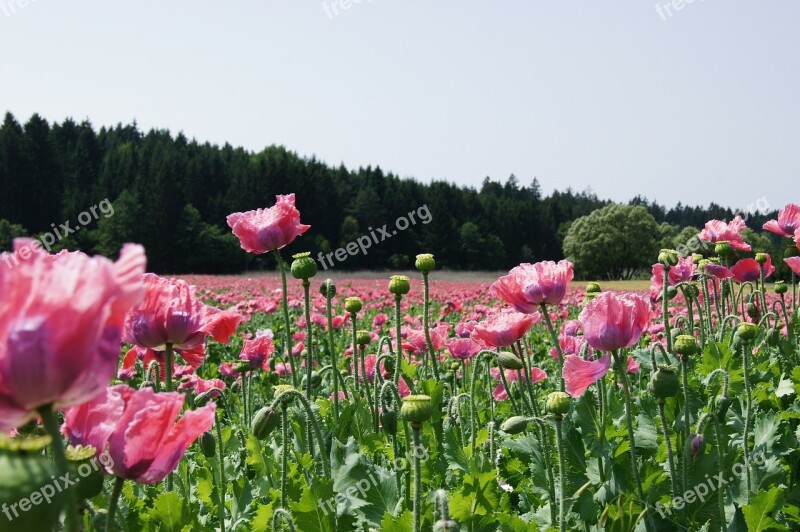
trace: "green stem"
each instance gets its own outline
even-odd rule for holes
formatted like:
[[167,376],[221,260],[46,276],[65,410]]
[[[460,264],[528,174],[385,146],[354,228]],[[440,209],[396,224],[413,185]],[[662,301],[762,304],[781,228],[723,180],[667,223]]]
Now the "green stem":
[[[680,493],[676,473],[674,458],[669,430],[666,418],[664,403],[663,399],[658,399],[658,406],[659,416],[661,420],[661,426],[665,441],[668,458],[668,463],[673,499],[677,499]],[[684,511],[684,516],[686,515]]]
[[606,428],[605,421],[605,395],[606,391],[605,386],[605,377],[601,377],[597,382],[597,388],[599,401],[598,402],[599,407],[598,408],[599,424],[597,428],[599,437],[600,452],[599,455],[599,472],[601,482],[605,482],[604,460],[603,460],[605,449],[605,432]]
[[563,448],[562,415],[556,415],[555,420],[558,448],[559,462],[559,528],[560,532],[566,532],[565,511],[565,462]]
[[281,403],[281,425],[282,431],[281,476],[281,508],[288,508],[287,499],[288,456],[288,442],[289,438],[288,421],[288,405],[285,403]]
[[559,388],[562,393],[565,389],[565,384],[562,373],[563,371],[563,355],[557,333],[554,328],[547,310],[546,304],[542,303],[541,306],[541,312],[545,320],[546,325],[556,350],[558,357],[558,366],[557,364],[559,383]]
[[396,336],[396,341],[397,345],[396,350],[396,359],[394,371],[394,383],[395,387],[399,387],[399,380],[401,372],[402,351],[401,328],[401,300],[402,296],[398,294],[395,297],[395,314]]
[[109,502],[108,512],[106,517],[105,532],[112,532],[115,527],[115,516],[118,505],[118,501],[125,481],[126,480],[120,477],[115,477],[114,485]]
[[414,495],[413,518],[413,532],[419,532],[421,529],[421,504],[422,500],[421,493],[422,486],[421,479],[420,448],[421,446],[420,441],[421,425],[418,423],[412,423],[413,447],[414,473]]
[[[682,379],[682,384],[684,400],[684,442],[688,439],[690,432],[689,404],[690,400],[688,381],[688,357],[681,355]],[[685,448],[684,450],[683,457],[682,480],[684,492],[688,489],[688,480],[689,458]]]
[[[637,490],[637,494],[641,503],[645,507],[645,512],[649,514],[647,503],[644,493],[638,468],[638,461],[636,449],[635,437],[633,428],[632,413],[633,408],[628,378],[625,365],[622,358],[618,352],[614,352],[614,357],[616,361],[618,374],[623,387],[623,393],[625,404],[626,422],[630,447],[631,461],[632,471]],[[646,529],[650,531],[649,517],[645,517],[645,523]]]
[[273,410],[279,403],[283,405],[292,397],[297,398],[304,407],[306,414],[306,418],[310,423],[313,429],[319,453],[319,459],[322,465],[323,473],[326,478],[331,478],[331,473],[330,458],[326,453],[324,446],[324,442],[319,424],[310,403],[303,394],[295,390],[287,390],[274,399],[272,406]]
[[435,380],[440,380],[437,356],[434,350],[429,331],[429,310],[430,306],[429,301],[429,285],[428,272],[423,272],[424,296],[424,304],[423,325],[428,351],[431,361],[434,373]]
[[750,360],[749,345],[743,341],[742,346],[744,383],[746,397],[745,398],[746,411],[745,414],[745,422],[743,432],[743,443],[747,493],[746,494],[746,504],[750,503],[751,479],[749,448],[749,435],[751,419],[752,401],[752,396],[750,378]]
[[350,313],[352,328],[352,356],[353,368],[355,379],[355,384],[356,396],[360,397],[359,366],[358,356],[357,335],[357,322],[355,313]]
[[227,484],[225,475],[223,447],[225,447],[221,431],[221,420],[217,418],[215,425],[217,436],[217,457],[219,469],[219,481],[218,492],[219,496],[218,505],[218,518],[220,522],[220,531],[225,532],[225,504],[227,489]]
[[669,315],[669,299],[667,294],[669,283],[668,275],[669,273],[669,266],[665,265],[663,275],[662,302],[662,315],[665,331],[665,337],[668,352],[672,350],[672,341],[670,332]]
[[[47,405],[39,408],[39,414],[42,419],[45,429],[52,439],[52,454],[58,471],[60,475],[65,475],[69,473],[69,465],[65,455],[63,441],[56,418],[56,414],[51,405]],[[66,532],[77,532],[79,529],[79,522],[75,494],[74,489],[68,488],[66,495],[66,505],[65,528]]]
[[[718,469],[717,473],[721,476],[723,468],[723,456],[722,433],[720,426],[720,422],[717,416],[714,416],[714,423],[715,435],[717,442],[717,457]],[[717,489],[718,506],[720,525],[720,531],[724,532],[728,529],[727,524],[724,507],[725,487],[721,485]]]
[[290,321],[288,307],[286,268],[279,249],[275,249],[275,255],[280,269],[282,284],[282,308],[285,328],[284,335],[286,346],[286,355],[290,365],[292,381],[294,387],[298,386],[297,375],[294,359],[292,355]]
[[306,345],[307,356],[306,359],[306,378],[307,382],[306,391],[306,396],[309,401],[312,399],[312,382],[311,375],[313,368],[313,364],[314,360],[313,355],[313,345],[311,320],[310,311],[310,294],[309,296],[310,283],[307,279],[303,281],[305,311],[306,327],[307,332]]
[[172,343],[167,343],[165,347],[166,349],[165,357],[166,389],[167,392],[173,392],[173,366],[174,352]]
[[[337,423],[338,421],[340,413],[338,388],[339,380],[341,377],[339,370],[338,359],[337,355],[334,351],[334,344],[332,322],[332,312],[331,303],[332,297],[329,290],[326,290],[326,316],[328,327],[328,340],[332,369],[334,373],[334,418]],[[352,322],[356,322],[354,318]]]

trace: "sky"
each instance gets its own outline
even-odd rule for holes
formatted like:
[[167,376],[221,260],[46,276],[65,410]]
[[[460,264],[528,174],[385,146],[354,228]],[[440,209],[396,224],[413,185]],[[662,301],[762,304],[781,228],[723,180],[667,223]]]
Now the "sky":
[[23,123],[36,111],[48,120],[87,119],[96,127],[136,121],[142,129],[159,128],[217,144],[228,143],[255,151],[276,143],[305,156],[353,168],[370,165],[424,182],[434,179],[478,187],[486,176],[504,182],[512,172],[523,186],[538,178],[545,195],[556,189],[591,190],[600,197],[624,202],[639,194],[668,206],[721,204],[744,212],[756,203],[775,209],[800,198],[796,184],[800,174],[800,2],[789,0],[554,1],[534,0],[236,0],[220,1],[0,0],[0,111],[10,111]]

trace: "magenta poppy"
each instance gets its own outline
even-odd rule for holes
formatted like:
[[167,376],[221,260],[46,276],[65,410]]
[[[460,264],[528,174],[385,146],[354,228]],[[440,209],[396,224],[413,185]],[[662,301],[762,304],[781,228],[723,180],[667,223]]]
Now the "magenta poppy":
[[574,275],[572,263],[563,259],[557,263],[550,261],[539,262],[534,264],[524,263],[512,269],[509,274],[500,278],[490,286],[490,292],[497,297],[515,308],[518,312],[531,313],[537,311],[542,304],[558,305],[563,300],[568,286]]
[[[746,258],[738,261],[731,269],[734,280],[739,283],[751,282],[759,280],[762,266],[754,258]],[[764,277],[768,278],[774,273],[775,269],[772,264],[771,257],[767,254],[767,260],[763,265],[764,273]]]
[[268,209],[258,209],[242,213],[238,212],[228,215],[227,222],[235,236],[239,238],[242,249],[250,253],[261,254],[283,248],[308,230],[311,226],[300,223],[300,213],[295,206],[295,194],[276,196],[276,204]]
[[592,348],[602,351],[613,351],[632,346],[637,343],[649,323],[650,311],[650,305],[646,297],[641,295],[628,293],[620,295],[610,292],[603,292],[587,303],[579,317],[587,341]]

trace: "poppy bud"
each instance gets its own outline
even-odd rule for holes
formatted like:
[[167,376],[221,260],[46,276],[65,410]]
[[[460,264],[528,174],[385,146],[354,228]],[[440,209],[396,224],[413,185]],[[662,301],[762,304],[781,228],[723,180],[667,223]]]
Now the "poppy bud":
[[548,395],[546,402],[546,411],[553,414],[558,418],[567,413],[570,409],[571,397],[566,392],[553,392]]
[[782,281],[777,281],[774,286],[774,289],[775,293],[779,295],[786,294],[788,290],[788,287],[785,282],[781,280]]
[[779,330],[772,326],[767,332],[766,338],[767,342],[771,347],[775,347],[779,345],[780,337],[781,339],[781,334]]
[[420,254],[416,256],[415,265],[416,269],[422,272],[429,272],[435,268],[435,262],[434,258],[432,254]]
[[766,253],[756,253],[755,255],[755,259],[757,263],[761,264],[765,264],[769,259],[769,255]]
[[358,297],[349,297],[345,299],[345,310],[349,313],[353,314],[357,313],[361,311],[363,305],[362,300]]
[[280,420],[279,415],[271,408],[267,406],[260,409],[253,418],[251,425],[251,430],[253,434],[257,439],[262,440],[268,437],[271,432],[277,427]]
[[668,300],[671,300],[677,296],[678,292],[677,288],[673,286],[668,286],[666,292]]
[[722,420],[727,412],[730,406],[730,401],[726,396],[720,395],[715,397],[714,402],[714,412],[718,419]]
[[371,339],[370,333],[368,331],[360,330],[356,332],[356,343],[360,346],[364,346],[370,343]]
[[397,296],[401,296],[406,294],[410,291],[410,287],[409,278],[406,276],[399,275],[391,276],[390,281],[388,287],[389,292]]
[[199,445],[202,452],[205,457],[210,458],[215,455],[216,445],[216,441],[214,435],[209,431],[207,431],[202,434],[198,440]]
[[336,294],[336,287],[334,282],[330,279],[326,279],[320,286],[320,293],[328,299],[332,299]]
[[759,318],[760,313],[758,308],[754,303],[750,302],[751,303],[747,303],[746,308],[747,315],[754,320]]
[[315,260],[310,256],[310,252],[304,252],[293,255],[294,260],[291,265],[291,270],[292,276],[296,279],[300,279],[306,281],[316,275],[318,270]]
[[498,353],[497,359],[499,366],[504,369],[518,370],[523,369],[523,365],[519,358],[514,354],[510,352],[505,351]]
[[518,434],[522,432],[527,428],[528,422],[527,418],[520,416],[512,416],[503,423],[500,428],[504,432],[511,434]]
[[758,330],[758,326],[752,323],[743,322],[739,324],[736,333],[736,335],[743,340],[753,340],[755,337]]
[[662,400],[670,397],[674,397],[677,393],[679,388],[679,381],[674,367],[661,365],[652,376],[649,385],[651,393],[658,399]]
[[693,462],[699,460],[703,455],[705,450],[706,444],[705,438],[702,434],[696,433],[692,433],[687,440],[687,449],[692,458]]
[[382,412],[380,416],[381,426],[384,431],[389,435],[392,436],[396,435],[397,431],[397,415],[395,411],[390,409],[387,409]]
[[661,249],[658,258],[658,262],[668,267],[677,266],[679,258],[676,250],[668,249]]

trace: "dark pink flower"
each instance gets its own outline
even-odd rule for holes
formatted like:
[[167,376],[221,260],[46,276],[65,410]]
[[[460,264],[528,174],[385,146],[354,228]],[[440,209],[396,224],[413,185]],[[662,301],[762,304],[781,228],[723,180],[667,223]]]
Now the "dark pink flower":
[[[761,266],[754,258],[746,258],[738,261],[731,269],[734,280],[739,283],[751,282],[759,280],[761,271]],[[763,264],[765,278],[771,276],[775,269],[772,264],[771,257],[767,254],[767,262]]]
[[770,220],[763,225],[763,229],[788,238],[793,238],[796,231],[800,229],[800,205],[794,204],[788,204],[779,211],[777,220]]
[[490,292],[497,297],[515,308],[518,312],[531,313],[537,311],[542,304],[558,305],[564,297],[569,283],[573,278],[573,263],[563,260],[557,263],[550,261],[539,262],[534,264],[524,263],[512,269],[509,274],[500,278],[490,286]]
[[261,336],[251,340],[245,340],[240,355],[240,360],[244,360],[249,362],[251,369],[261,368],[265,370],[269,370],[269,362],[270,356],[274,353],[275,347],[272,339],[266,336]]
[[283,248],[308,230],[311,226],[300,223],[300,213],[295,206],[295,194],[276,196],[277,201],[275,205],[267,209],[258,209],[242,213],[238,212],[228,215],[227,222],[234,234],[239,238],[241,246],[244,250],[251,253],[260,254]]
[[199,409],[185,412],[180,418],[184,400],[183,394],[174,392],[155,394],[151,388],[136,390],[125,385],[118,385],[106,390],[105,394],[81,405],[67,410],[62,431],[73,445],[92,445],[100,452],[107,451],[114,462],[106,466],[107,473],[143,484],[153,484],[159,482],[175,469],[189,446],[204,432],[208,431],[214,423],[215,405],[212,401]]
[[610,292],[603,292],[587,304],[579,316],[587,342],[592,348],[602,351],[615,351],[636,344],[649,323],[650,305],[646,297],[641,295],[628,293],[620,295]]
[[713,243],[728,242],[733,249],[741,251],[751,251],[751,246],[744,241],[740,234],[746,225],[741,216],[737,216],[728,224],[719,220],[711,220],[705,224],[705,228],[698,235],[700,239]]
[[462,360],[467,360],[473,358],[481,349],[481,345],[469,338],[451,338],[445,342],[450,353],[453,357]]
[[191,374],[184,378],[177,388],[180,390],[192,390],[196,396],[197,395],[207,392],[212,392],[210,397],[218,397],[220,394],[226,387],[225,383],[219,379],[213,379],[205,380],[195,374]]
[[719,280],[723,280],[728,279],[733,277],[731,270],[724,266],[714,263],[710,262],[705,265],[705,273]]

